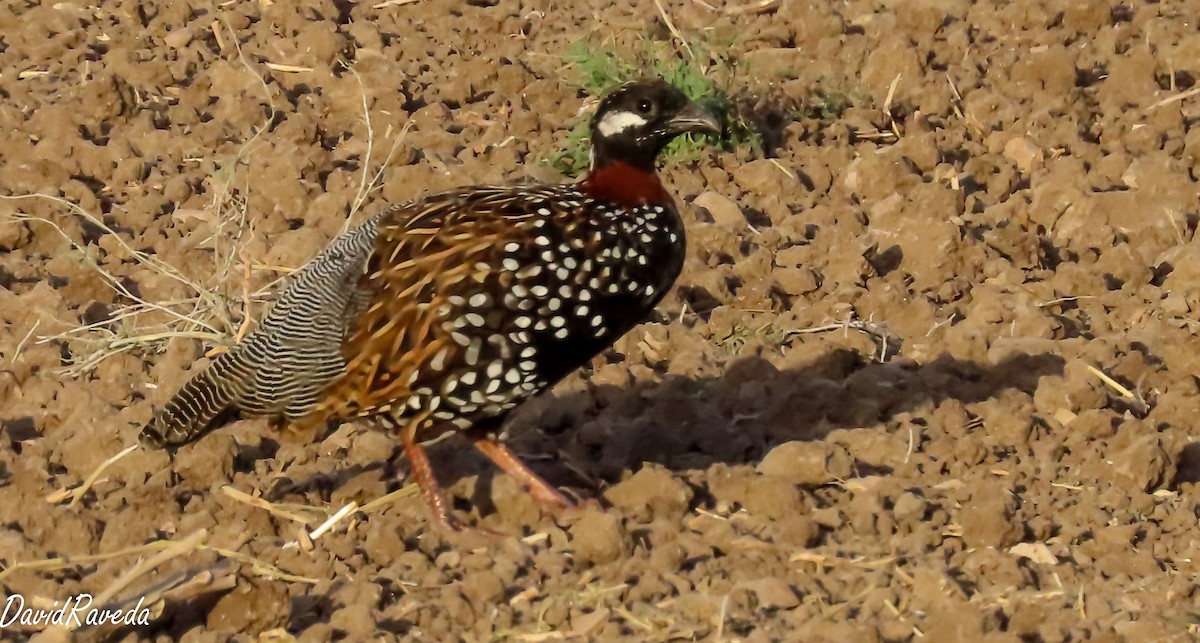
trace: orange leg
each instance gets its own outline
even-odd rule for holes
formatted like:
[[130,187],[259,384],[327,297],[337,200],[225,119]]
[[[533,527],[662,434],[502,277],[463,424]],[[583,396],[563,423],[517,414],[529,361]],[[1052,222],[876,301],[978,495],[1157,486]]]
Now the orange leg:
[[511,476],[537,500],[554,511],[560,511],[574,507],[574,503],[567,498],[553,486],[535,473],[516,456],[508,447],[491,437],[488,432],[479,430],[470,430],[465,432],[476,448],[489,458],[500,468]]
[[401,433],[406,455],[409,460],[414,478],[424,500],[430,508],[434,521],[440,526],[449,531],[460,531],[461,527],[449,511],[447,504],[439,483],[434,473],[426,451],[415,439],[414,431],[410,427],[406,427]]

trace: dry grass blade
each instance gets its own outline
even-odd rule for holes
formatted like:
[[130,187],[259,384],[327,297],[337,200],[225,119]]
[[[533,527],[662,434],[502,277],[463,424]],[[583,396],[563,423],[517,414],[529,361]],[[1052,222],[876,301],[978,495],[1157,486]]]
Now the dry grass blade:
[[102,554],[75,556],[62,556],[43,560],[14,563],[6,569],[0,571],[0,582],[12,574],[20,570],[37,571],[50,571],[62,569],[73,566],[83,566],[119,557],[157,551],[170,544],[170,541],[154,541],[149,543]]
[[1181,101],[1196,95],[1200,95],[1200,86],[1198,86],[1188,90],[1161,100],[1153,104],[1146,108],[1146,111],[1152,111],[1173,103]]
[[184,601],[201,594],[236,587],[237,579],[233,572],[233,566],[226,561],[222,561],[212,567],[199,572],[185,571],[173,575],[151,587],[139,591],[137,595],[144,598],[148,605],[158,601]]
[[103,471],[139,447],[137,443],[126,448],[103,462],[77,487],[57,491],[47,496],[45,501],[55,504],[61,503],[68,498],[72,499],[68,506],[74,507],[99,478]]
[[[234,500],[268,512],[279,517],[307,526],[323,515],[328,515],[327,510],[317,507],[279,503],[272,503],[260,497],[253,496],[226,484],[220,489],[224,494]],[[360,507],[354,502],[347,504],[331,515],[310,532],[303,532],[309,541],[317,539],[346,517],[355,513],[372,513],[400,499],[416,496],[419,490],[415,484],[409,484],[397,490],[375,499]],[[306,512],[314,514],[310,516],[301,515]]]
[[[248,333],[251,327],[253,318],[251,309],[252,297],[249,289],[251,281],[251,262],[247,260],[244,254],[245,247],[242,247],[237,249],[237,253],[242,262],[242,296],[243,316],[241,325],[238,328],[234,336],[234,343],[240,343]],[[253,232],[251,229],[251,238],[253,238]]]
[[687,40],[681,34],[668,13],[661,0],[655,0],[656,7],[665,25],[669,31],[686,53],[691,60],[700,68],[702,72],[707,72],[707,67],[703,62],[698,59]]
[[878,343],[880,351],[878,357],[879,362],[885,362],[890,355],[898,352],[898,348],[893,351],[893,343],[897,341],[881,327],[873,322],[849,318],[841,322],[823,325],[804,329],[792,329],[783,331],[784,336],[798,335],[829,332],[839,330],[846,332],[850,330],[855,330],[868,335]]
[[312,72],[314,68],[301,66],[267,62],[263,64],[270,69],[277,72],[288,73],[299,73]]
[[649,632],[657,631],[655,627],[643,619],[639,618],[624,606],[618,605],[613,610],[615,613],[627,622],[644,631]]
[[284,571],[277,567],[252,556],[228,549],[208,546],[202,548],[215,552],[219,555],[248,565],[254,574],[273,580],[277,580],[315,585],[320,581],[316,578],[294,575]]
[[1101,380],[1105,384],[1114,390],[1122,397],[1128,399],[1135,399],[1136,395],[1128,389],[1099,369],[1089,364],[1087,368],[1090,372]]
[[310,540],[315,541],[327,532],[331,530],[338,522],[358,510],[358,506],[356,502],[351,502],[344,506],[326,520],[307,535]]
[[898,73],[889,85],[882,110],[886,125],[898,140],[903,135],[892,113],[893,101],[902,76]]
[[[173,278],[196,292],[206,291],[201,285],[187,278],[171,265],[156,258],[134,249],[114,231],[93,215],[75,204],[61,198],[43,194],[11,196],[0,195],[0,199],[43,198],[67,207],[80,216],[101,228],[104,234],[116,240],[119,245],[128,251],[137,262],[155,272]],[[85,247],[76,242],[55,222],[46,218],[21,214],[12,216],[16,221],[37,222],[49,225],[71,244],[73,248],[81,253],[86,263],[105,279],[108,285],[120,295],[150,309],[162,311],[181,321],[194,323],[215,333],[220,332],[211,325],[192,319],[169,308],[143,300],[130,291],[118,278],[102,267],[90,257]]]
[[[176,573],[164,581],[157,581],[137,592],[135,596],[120,602],[114,599],[138,578],[149,573],[167,561],[198,548],[207,536],[207,530],[200,529],[181,540],[169,543],[149,559],[141,560],[97,594],[91,603],[98,610],[122,610],[140,606],[141,609],[149,609],[153,618],[161,614],[161,601],[167,596],[188,596],[187,592],[195,593],[230,588],[236,585],[236,579],[230,574],[223,575],[218,582],[211,572],[206,571],[195,574],[187,572]],[[101,632],[117,630],[121,625],[114,623],[91,628],[87,623],[69,623],[51,626],[30,639],[42,643],[76,640],[79,630],[88,629],[88,640],[99,637]]]
[[873,129],[869,131],[864,130],[855,134],[856,139],[868,141],[873,141],[894,142],[899,138],[894,131]]
[[[201,595],[230,590],[237,586],[236,568],[227,560],[222,560],[209,568],[198,570],[183,570],[138,589],[128,598],[101,605],[98,609],[124,612],[128,610],[148,610],[151,621],[161,617],[168,603],[182,603]],[[106,637],[128,626],[108,623],[103,625],[92,626],[86,625],[74,634],[78,636],[85,635],[90,640]]]
[[[158,258],[136,249],[101,219],[80,206],[64,198],[42,193],[19,195],[0,195],[0,200],[19,201],[33,199],[43,199],[64,207],[100,229],[105,235],[110,237],[137,262],[159,273],[172,278],[194,289],[199,289],[197,283],[187,278],[174,267]],[[59,227],[48,219],[19,214],[14,216],[14,220],[29,220],[40,221],[52,225],[79,250],[83,250]],[[90,264],[99,269],[91,259],[87,258]],[[114,281],[108,273],[102,273]]]
[[949,73],[945,73],[945,77],[952,93],[952,98],[951,105],[956,116],[966,124],[970,132],[982,137],[987,134],[988,130],[973,113],[966,110],[965,105],[964,98],[955,81]]
[[[247,537],[232,545],[235,549],[214,546],[193,540],[197,535],[204,533],[203,528],[180,541],[161,540],[102,554],[75,556],[63,556],[36,561],[18,562],[0,571],[0,582],[19,571],[47,572],[88,565],[126,556],[155,553],[151,561],[165,560],[190,551],[210,551],[222,557],[249,566],[252,573],[269,579],[310,584],[317,584],[317,579],[291,574],[271,564],[249,555],[234,550],[247,541]],[[126,573],[130,580],[161,563],[155,562],[152,567],[140,562],[136,568],[139,574]],[[163,557],[163,553],[170,551],[170,556]],[[98,600],[94,600],[93,604],[104,604]],[[119,586],[115,591],[121,591]]]
[[390,504],[402,498],[415,497],[418,493],[418,488],[416,484],[411,483],[373,500],[360,507],[358,511],[365,514],[369,514]]
[[221,27],[221,24],[219,20],[213,20],[209,26],[214,36],[214,39],[220,51],[225,51],[227,45],[226,45]]
[[952,107],[957,117],[963,120],[964,114],[962,109],[963,101],[963,97],[954,80],[948,72],[945,76],[951,90],[953,96]]
[[17,344],[12,355],[10,362],[15,364],[17,360],[20,356],[27,342],[40,325],[42,320],[39,317],[34,323],[30,329]]
[[901,79],[901,75],[897,74],[889,85],[882,110],[885,116],[885,117],[891,118],[891,110],[897,88]]
[[[253,270],[291,271],[274,267],[264,267],[245,256],[244,247],[254,237],[245,199],[232,187],[235,175],[277,113],[267,81],[244,59],[234,30],[227,25],[241,65],[258,80],[270,109],[264,121],[228,161],[220,163],[214,179],[213,200],[207,208],[188,212],[205,214],[195,218],[216,228],[199,246],[214,251],[214,269],[202,270],[203,280],[189,278],[180,268],[135,247],[100,218],[67,199],[46,194],[0,196],[9,201],[44,199],[65,208],[111,239],[117,248],[137,265],[184,285],[193,296],[170,302],[152,302],[130,291],[125,281],[104,268],[96,258],[98,249],[74,240],[56,221],[23,213],[15,214],[15,220],[37,222],[54,227],[122,300],[129,302],[115,308],[107,319],[88,325],[74,325],[64,332],[36,337],[39,344],[64,341],[71,356],[70,363],[60,371],[71,376],[82,375],[110,356],[137,349],[161,350],[173,339],[194,339],[225,346],[245,336],[252,326],[251,302],[264,299],[279,279],[253,292],[250,284]],[[221,48],[225,46],[220,22],[211,25]]]
[[208,535],[207,530],[202,528],[193,532],[181,540],[172,542],[169,546],[149,558],[140,561],[111,583],[95,596],[94,603],[98,605],[105,605],[135,580],[143,575],[148,573],[167,561],[180,556],[201,546]]
[[239,490],[229,485],[221,486],[221,491],[230,498],[256,508],[262,509],[274,515],[306,525],[314,520],[313,518],[302,516],[282,508],[262,498],[253,496]]
[[[19,214],[14,216],[15,220],[43,223],[54,229],[84,258],[85,262],[103,278],[108,286],[121,297],[136,303],[117,309],[113,318],[91,325],[76,327],[64,332],[37,338],[38,344],[62,340],[78,341],[91,350],[73,365],[62,370],[67,374],[78,375],[88,371],[103,359],[135,347],[181,336],[189,336],[214,341],[221,341],[226,335],[196,310],[203,307],[215,309],[221,307],[216,297],[200,284],[188,278],[171,265],[132,247],[117,233],[99,219],[76,204],[61,198],[43,194],[0,196],[0,199],[19,199],[42,198],[67,208],[90,223],[100,228],[104,235],[109,236],[139,264],[152,271],[178,281],[197,294],[196,298],[175,303],[191,306],[192,310],[186,313],[177,311],[175,306],[150,302],[131,292],[123,282],[93,259],[86,248],[72,238],[54,221],[41,217]],[[126,337],[109,331],[108,338],[76,338],[81,334],[118,321],[127,321],[150,312],[164,313],[176,327],[149,333],[130,332]]]
[[[244,199],[238,199],[233,193],[231,188],[236,170],[249,155],[255,144],[269,128],[278,113],[272,94],[263,75],[258,73],[246,59],[241,49],[237,34],[233,27],[226,24],[232,36],[233,45],[242,67],[257,80],[269,108],[265,119],[254,131],[252,135],[238,150],[230,161],[221,169],[229,174],[215,192],[209,210],[218,213],[219,225],[211,238],[214,252],[221,259],[218,263],[219,283],[224,283],[237,257],[245,260],[238,245],[243,242],[240,236],[249,229],[247,206]],[[225,227],[229,222],[237,223],[237,231],[233,236],[234,248],[222,255],[221,242]],[[232,209],[234,217],[219,216]]]
[[723,7],[723,13],[730,15],[745,15],[765,13],[778,9],[782,5],[782,0],[755,0],[755,1],[740,5],[730,6]]
[[796,176],[794,172],[786,167],[775,158],[769,159],[769,161],[787,177],[792,180],[796,180]]
[[1096,296],[1088,295],[1083,295],[1079,296],[1072,296],[1060,297],[1037,304],[1039,308],[1044,308],[1061,304],[1098,298]]
[[412,120],[407,120],[393,140],[387,155],[373,175],[370,169],[375,146],[375,133],[370,113],[365,83],[356,69],[346,66],[358,83],[363,113],[363,121],[367,130],[367,148],[364,157],[359,186],[349,213],[341,229],[343,233],[349,229],[355,217],[371,194],[380,188],[383,174],[390,165],[398,148],[405,139],[412,125]]

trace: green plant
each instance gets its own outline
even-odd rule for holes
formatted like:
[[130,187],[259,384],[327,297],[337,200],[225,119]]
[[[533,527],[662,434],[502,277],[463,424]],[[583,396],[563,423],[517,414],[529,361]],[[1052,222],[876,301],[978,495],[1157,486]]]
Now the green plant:
[[[748,145],[758,154],[762,152],[761,139],[752,124],[738,113],[734,99],[724,84],[732,73],[732,64],[727,57],[698,45],[691,45],[686,55],[665,42],[649,41],[640,49],[633,63],[612,51],[594,49],[583,42],[570,47],[563,60],[573,68],[576,75],[573,84],[589,95],[598,98],[619,84],[643,75],[656,75],[668,81],[711,112],[724,124],[720,136],[691,135],[680,137],[670,144],[663,154],[667,163],[697,159],[702,149],[713,144],[726,148],[735,148]],[[545,161],[566,176],[576,176],[587,170],[589,163],[589,123],[585,119],[575,124],[567,134],[564,147]],[[711,63],[704,67],[697,61],[704,57]]]
[[629,64],[611,51],[596,51],[584,42],[578,42],[571,47],[564,56],[564,61],[574,68],[577,78],[575,84],[591,96],[599,96],[616,86],[637,76],[637,68]]
[[811,96],[795,115],[801,118],[812,118],[822,120],[833,120],[838,118],[849,108],[862,104],[867,101],[867,97],[860,91],[852,89],[846,89],[843,82],[831,81],[825,78],[819,78],[811,92]]

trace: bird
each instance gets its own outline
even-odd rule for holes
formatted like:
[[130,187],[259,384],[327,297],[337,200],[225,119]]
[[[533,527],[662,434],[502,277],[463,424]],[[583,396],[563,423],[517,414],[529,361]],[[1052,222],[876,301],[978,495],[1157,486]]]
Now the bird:
[[682,217],[656,171],[657,157],[672,140],[684,134],[719,134],[721,122],[674,86],[653,77],[627,82],[603,95],[590,122],[591,162],[585,177],[573,183],[461,187],[391,206],[337,238],[289,279],[256,329],[188,381],[140,430],[143,444],[174,449],[237,416],[267,416],[298,430],[362,418],[400,438],[420,492],[438,525],[453,531],[462,528],[450,512],[423,443],[441,434],[457,431],[543,505],[558,512],[575,504],[529,468],[504,443],[504,420],[514,408],[585,365],[651,314],[681,273],[687,248]]

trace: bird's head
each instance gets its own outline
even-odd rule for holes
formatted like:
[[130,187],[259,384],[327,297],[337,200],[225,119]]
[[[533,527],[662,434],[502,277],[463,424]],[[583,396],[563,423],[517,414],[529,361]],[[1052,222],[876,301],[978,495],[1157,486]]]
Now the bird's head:
[[677,88],[661,79],[628,82],[611,91],[602,99],[591,124],[591,137],[593,148],[593,168],[599,168],[613,162],[622,162],[639,169],[653,171],[656,157],[666,145],[679,135],[696,132],[716,133],[720,132],[720,124],[715,117],[690,100]]

